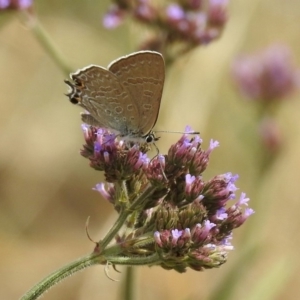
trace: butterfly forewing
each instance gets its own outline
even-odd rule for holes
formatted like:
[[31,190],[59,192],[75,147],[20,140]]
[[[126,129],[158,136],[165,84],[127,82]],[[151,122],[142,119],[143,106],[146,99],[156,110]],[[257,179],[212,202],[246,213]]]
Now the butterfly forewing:
[[95,66],[91,66],[76,73],[71,75],[72,79],[79,84],[77,91],[79,95],[79,105],[86,109],[97,122],[90,121],[91,125],[95,125],[98,121],[98,126],[114,129],[118,131],[122,134],[127,134],[128,129],[136,128],[138,121],[135,117],[138,111],[136,107],[132,105],[131,110],[127,110],[127,105],[132,103],[131,96],[129,92],[121,85],[117,77],[109,71],[101,67]]
[[165,73],[164,61],[162,55],[156,52],[146,51],[141,51],[116,60],[109,65],[109,70],[116,75],[120,83],[128,90],[131,95],[132,101],[138,109],[139,115],[139,123],[138,127],[140,135],[145,135],[151,131],[155,124],[158,116],[163,88]]

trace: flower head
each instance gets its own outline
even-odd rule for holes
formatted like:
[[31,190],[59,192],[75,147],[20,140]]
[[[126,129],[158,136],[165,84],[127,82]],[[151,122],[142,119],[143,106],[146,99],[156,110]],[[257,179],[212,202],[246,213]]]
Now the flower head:
[[116,139],[116,135],[103,128],[96,128],[92,126],[82,125],[86,142],[81,152],[82,155],[90,160],[90,164],[94,169],[105,172],[106,180],[110,182],[129,179],[134,176],[138,176],[141,172],[143,166],[148,164],[149,160],[147,156],[138,145],[133,145],[132,147],[128,147],[128,145],[125,141]]
[[228,0],[181,0],[176,2],[166,3],[162,3],[145,0],[132,1],[128,0],[116,0],[105,15],[103,23],[106,28],[113,28],[121,24],[125,16],[133,18],[133,20],[147,26],[152,35],[147,34],[147,39],[142,42],[140,49],[157,50],[168,56],[167,61],[174,59],[174,56],[178,55],[200,45],[207,44],[220,37],[227,20],[227,6]]
[[[202,150],[202,139],[197,135],[191,136],[186,133],[171,147],[166,155],[159,154],[150,160],[146,153],[149,148],[144,145],[128,143],[117,137],[106,129],[83,125],[84,136],[86,141],[81,154],[89,159],[91,167],[100,171],[104,171],[107,183],[97,184],[95,188],[102,196],[112,204],[118,213],[128,212],[128,216],[125,220],[125,230],[117,234],[115,239],[120,251],[114,256],[109,256],[109,260],[115,264],[126,259],[130,265],[131,259],[143,259],[148,255],[156,254],[156,260],[151,263],[167,269],[173,269],[179,272],[184,272],[189,268],[199,271],[204,269],[217,267],[226,262],[228,253],[233,247],[229,241],[232,237],[233,230],[242,225],[253,212],[248,206],[249,200],[243,192],[239,199],[232,204],[229,203],[235,198],[235,193],[239,189],[234,185],[239,176],[228,173],[218,175],[207,181],[203,180],[202,173],[206,170],[212,150],[219,146],[218,142],[211,140],[208,150]],[[187,128],[186,132],[191,132],[191,128]]]
[[252,55],[242,56],[236,59],[233,65],[233,74],[236,82],[242,93],[246,95],[250,99],[268,102],[285,99],[290,94],[299,86],[300,73],[293,64],[291,51],[286,46],[280,45],[274,45],[257,54]]

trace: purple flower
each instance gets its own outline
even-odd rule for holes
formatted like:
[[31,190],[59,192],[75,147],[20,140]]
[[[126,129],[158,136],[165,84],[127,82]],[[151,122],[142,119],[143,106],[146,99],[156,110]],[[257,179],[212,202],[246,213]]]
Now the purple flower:
[[174,229],[175,230],[171,230],[172,238],[172,244],[175,246],[176,245],[178,240],[182,235],[183,231],[182,230]]
[[222,27],[226,23],[228,18],[227,16],[227,12],[228,0],[210,0],[209,3],[208,17],[208,21],[211,25],[219,27],[220,26]]
[[104,183],[98,183],[93,190],[95,190],[99,192],[102,196],[105,199],[111,203],[114,203],[113,199],[114,199],[115,194],[114,185],[110,183],[107,183],[107,187],[106,188]]
[[0,0],[0,10],[9,9],[22,10],[30,8],[33,4],[33,0]]
[[167,160],[173,167],[166,166],[166,175],[169,171],[174,175],[182,172],[182,167],[176,171],[174,168],[176,166],[182,166],[192,175],[200,175],[206,168],[208,164],[209,158],[210,153],[212,149],[210,149],[207,151],[203,151],[201,148],[202,139],[197,135],[193,136],[193,138],[189,139],[187,134],[184,134],[180,140],[176,144],[172,145],[168,153]]
[[105,175],[108,182],[113,182],[117,180],[125,180],[142,172],[143,167],[149,164],[149,160],[146,154],[141,151],[138,145],[133,145],[132,147],[128,147],[126,142],[116,139],[116,135],[103,128],[96,128],[92,126],[87,126],[83,125],[82,127],[84,134],[86,144],[81,152],[82,155],[90,160],[90,165],[95,169],[101,171],[105,171]]
[[299,87],[299,70],[297,70],[292,61],[292,55],[290,50],[286,46],[274,45],[257,54],[238,57],[233,64],[233,76],[241,92],[251,99],[263,101],[269,101],[280,100],[285,98],[292,93],[295,89]]
[[171,21],[179,21],[185,18],[185,13],[183,9],[182,9],[180,5],[176,4],[171,4],[167,6],[166,11],[166,15],[170,22]]
[[248,201],[251,199],[247,198],[246,199],[246,195],[245,193],[241,193],[240,199],[238,201],[236,205],[241,206],[243,205],[248,206]]
[[[123,0],[114,1],[115,5],[110,7],[104,18],[103,23],[106,28],[115,28],[122,22],[125,17],[130,18],[137,22],[142,23],[147,30],[146,38],[138,48],[145,50],[155,50],[163,53],[166,57],[166,62],[171,62],[178,56],[200,45],[205,45],[220,37],[227,20],[227,6],[228,0],[212,0],[208,1],[198,0],[181,0],[176,2],[166,3],[162,1],[139,0],[135,1]],[[173,45],[179,45],[178,47]]]
[[212,223],[208,220],[207,219],[202,227],[201,224],[196,224],[196,225],[192,230],[192,239],[194,243],[198,246],[206,244],[210,242],[211,241],[211,237],[209,236],[211,229],[215,227],[217,225],[213,223]]
[[246,221],[248,217],[254,214],[254,210],[250,208],[246,207],[245,210],[243,207],[248,205],[249,198],[246,198],[246,194],[245,193],[241,193],[240,199],[233,205],[226,210],[226,212],[228,216],[226,220],[223,224],[222,226],[230,227],[231,229],[236,228],[240,226]]
[[165,173],[164,175],[165,169],[165,157],[161,155],[157,155],[156,157],[149,162],[148,160],[145,162],[144,167],[145,174],[147,175],[148,180],[152,182],[152,184],[158,184],[156,185],[164,184],[165,178]]
[[198,172],[204,172],[208,164],[209,156],[213,149],[219,146],[218,142],[211,140],[209,148],[205,151],[201,149],[202,139],[197,135],[190,136],[188,132],[193,133],[191,128],[187,127],[186,132],[169,150],[167,155],[157,155],[151,161],[146,153],[149,149],[147,144],[137,144],[130,141],[126,142],[106,129],[83,125],[83,133],[86,143],[83,147],[82,155],[89,159],[91,167],[100,171],[104,171],[106,182],[97,184],[94,189],[100,193],[115,209],[120,214],[126,212],[127,216],[122,224],[124,228],[115,235],[115,241],[119,250],[116,256],[128,259],[147,255],[157,257],[157,262],[153,263],[159,265],[163,268],[176,270],[181,273],[190,268],[197,271],[217,267],[226,262],[228,252],[233,249],[230,240],[234,229],[242,225],[254,212],[248,205],[249,200],[243,192],[239,198],[234,204],[229,205],[229,201],[235,198],[237,188],[235,184],[238,177],[230,172],[216,176],[206,182]]
[[[235,193],[237,189],[234,183],[237,178],[237,176],[230,173],[225,174],[216,176],[212,179],[205,183],[202,193],[203,197],[202,203],[207,207],[209,215],[215,215],[221,209],[225,206],[228,201],[235,198]],[[213,218],[218,218],[217,216]]]
[[108,29],[112,29],[117,27],[123,22],[124,16],[124,11],[117,6],[116,5],[112,5],[107,13],[104,15],[103,20],[103,26],[107,28]]
[[158,15],[158,13],[156,9],[151,5],[149,1],[148,1],[142,0],[144,1],[138,1],[141,3],[138,3],[136,8],[134,12],[136,18],[144,22],[153,22],[157,19]]
[[221,220],[223,220],[227,218],[228,217],[228,213],[227,215],[225,207],[221,207],[221,208],[217,210],[215,215],[216,219]]
[[199,197],[199,195],[200,195],[204,185],[204,183],[201,176],[197,176],[197,177],[189,175],[188,173],[185,177],[185,197],[188,202],[191,202]]
[[8,7],[9,6],[11,1],[9,0],[0,0],[0,9],[4,9]]
[[29,6],[33,6],[32,5],[33,0],[19,0],[18,3],[19,1],[19,6],[21,9],[25,9],[31,7]]

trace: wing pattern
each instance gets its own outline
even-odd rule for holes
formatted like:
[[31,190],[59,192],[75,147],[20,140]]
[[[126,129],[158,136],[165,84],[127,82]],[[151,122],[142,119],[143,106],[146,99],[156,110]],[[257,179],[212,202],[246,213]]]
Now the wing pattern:
[[79,105],[88,111],[90,115],[83,114],[83,120],[100,127],[104,127],[118,131],[123,136],[133,136],[140,137],[145,136],[150,133],[156,122],[158,116],[160,105],[165,75],[163,58],[159,53],[148,51],[141,51],[121,58],[111,63],[107,69],[93,65],[79,71],[70,75],[74,83],[67,81],[65,82],[72,88],[68,95],[71,102]]

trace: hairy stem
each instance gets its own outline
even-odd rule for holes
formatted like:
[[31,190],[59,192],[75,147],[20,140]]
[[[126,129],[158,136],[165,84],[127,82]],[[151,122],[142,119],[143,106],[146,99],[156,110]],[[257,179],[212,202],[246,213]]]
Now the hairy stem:
[[54,285],[60,282],[67,277],[85,268],[95,265],[99,264],[103,264],[106,262],[105,258],[97,253],[93,253],[79,259],[63,267],[49,275],[36,285],[23,296],[22,296],[20,300],[32,300],[37,299]]

